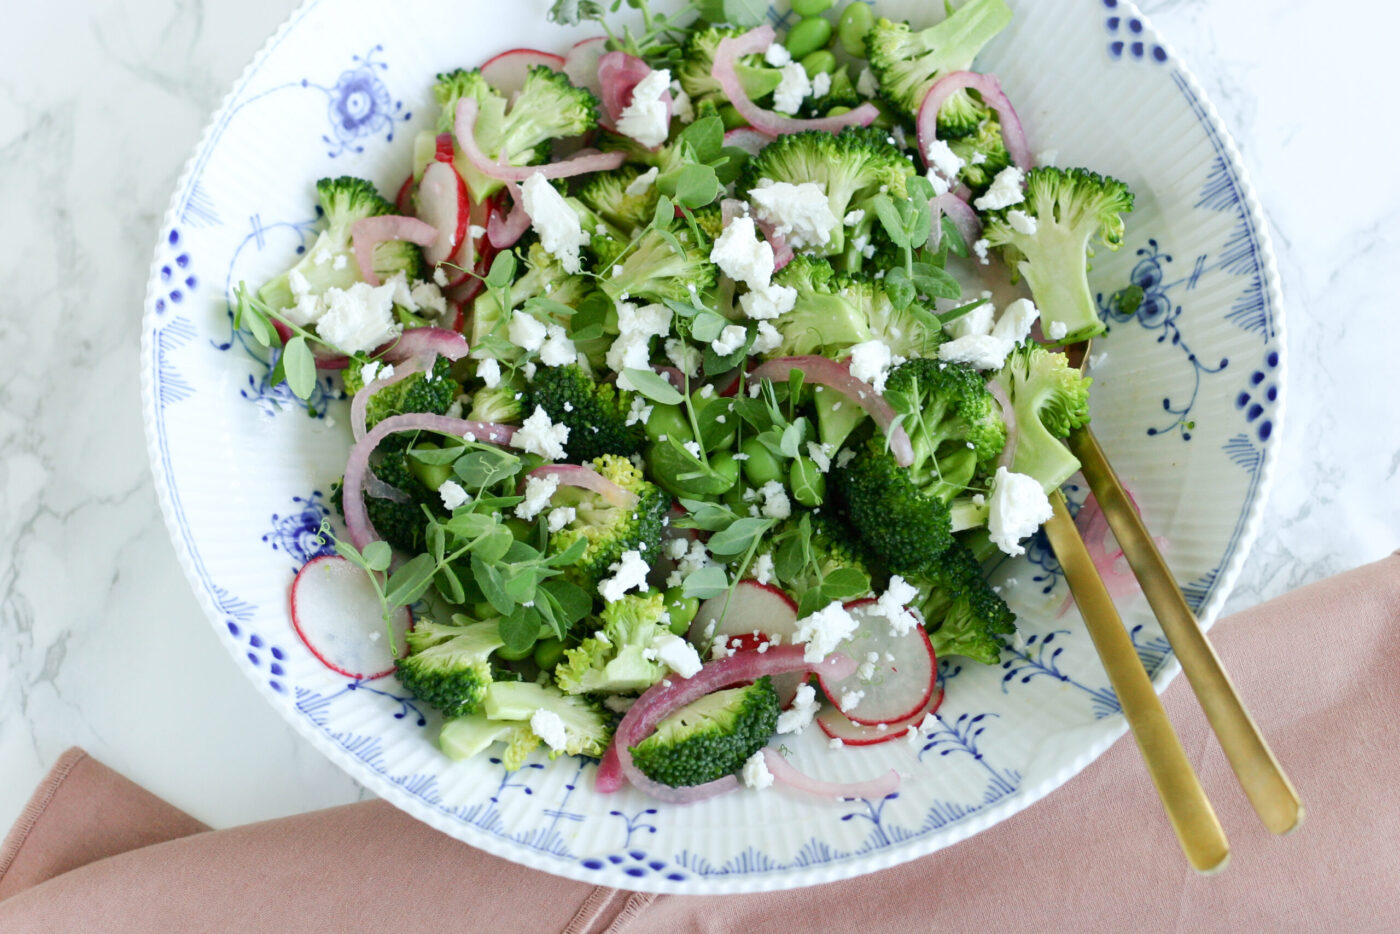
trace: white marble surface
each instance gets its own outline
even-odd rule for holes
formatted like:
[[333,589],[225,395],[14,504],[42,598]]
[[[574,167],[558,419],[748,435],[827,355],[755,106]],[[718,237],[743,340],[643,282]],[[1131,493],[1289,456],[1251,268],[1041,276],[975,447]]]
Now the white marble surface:
[[[365,793],[295,734],[230,662],[185,584],[156,506],[141,427],[137,360],[142,296],[152,245],[174,183],[208,116],[254,52],[294,5],[293,0],[56,0],[10,10],[0,50],[0,271],[7,285],[0,311],[0,341],[8,361],[0,375],[0,829],[8,825],[57,754],[75,743],[202,820],[222,826],[351,801]],[[1393,400],[1394,269],[1400,258],[1400,174],[1382,168],[1400,143],[1391,95],[1400,75],[1391,39],[1400,29],[1400,8],[1370,1],[1341,19],[1325,0],[1280,0],[1261,10],[1246,0],[1151,0],[1143,8],[1197,74],[1238,141],[1272,226],[1286,297],[1290,375],[1279,468],[1260,536],[1228,607],[1237,609],[1400,547],[1400,409]]]

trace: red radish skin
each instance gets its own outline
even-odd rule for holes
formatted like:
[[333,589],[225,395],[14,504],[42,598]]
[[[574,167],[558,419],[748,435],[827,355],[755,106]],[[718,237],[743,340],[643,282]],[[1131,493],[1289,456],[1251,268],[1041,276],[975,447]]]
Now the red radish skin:
[[[740,581],[729,598],[728,611],[724,610],[726,594],[702,602],[687,636],[703,657],[708,657],[714,638],[720,635],[726,636],[726,647],[738,652],[757,651],[759,646],[777,639],[779,644],[790,644],[796,630],[797,607],[790,597],[779,588],[750,579]],[[773,685],[784,708],[791,704],[801,683],[806,680],[806,674],[800,673],[774,675]],[[704,633],[713,622],[717,625],[707,640]]]
[[[844,606],[860,624],[854,636],[841,643],[837,650],[863,663],[869,651],[878,653],[874,676],[870,681],[861,681],[857,675],[839,680],[827,679],[821,683],[823,691],[839,708],[841,696],[849,691],[863,691],[865,696],[854,710],[842,711],[854,723],[874,726],[902,721],[915,714],[931,697],[937,686],[937,667],[934,652],[923,627],[916,624],[904,635],[892,636],[888,620],[862,609],[876,603],[871,599],[850,602]],[[895,656],[893,661],[886,659],[887,653]]]
[[434,267],[451,258],[466,241],[471,206],[466,184],[449,161],[436,161],[427,167],[419,184],[417,196],[418,217],[437,231],[437,237],[423,252],[424,261]]
[[407,216],[416,216],[413,205],[414,179],[412,172],[405,179],[398,191],[395,198],[396,210],[401,214]]
[[436,136],[435,161],[447,163],[451,164],[454,160],[455,156],[455,148],[453,144],[451,133],[441,133]]
[[865,746],[882,744],[897,739],[907,739],[907,729],[919,726],[927,715],[935,713],[941,705],[944,695],[942,688],[938,688],[920,710],[906,719],[887,724],[883,731],[877,726],[856,724],[831,705],[825,705],[815,718],[818,726],[827,737],[841,740],[845,746]]
[[[393,657],[384,637],[385,627],[377,597],[364,572],[338,555],[324,555],[311,559],[298,573],[290,590],[289,604],[293,626],[298,636],[317,660],[333,671],[356,680],[373,680],[395,672]],[[413,624],[412,613],[405,607],[399,609],[393,623],[395,650],[400,656],[405,650],[403,635]]]
[[566,62],[562,56],[530,48],[517,48],[496,55],[480,67],[482,77],[502,96],[508,99],[522,90],[530,69],[535,66],[542,65],[554,71],[562,71]]

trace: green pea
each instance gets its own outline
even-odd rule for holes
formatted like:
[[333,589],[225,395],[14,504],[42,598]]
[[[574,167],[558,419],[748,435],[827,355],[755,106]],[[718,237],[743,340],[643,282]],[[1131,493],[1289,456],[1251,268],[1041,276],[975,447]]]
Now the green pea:
[[743,474],[751,486],[760,486],[770,481],[782,479],[782,465],[780,459],[756,438],[750,437],[742,443],[740,449],[747,457],[743,462]]
[[533,650],[533,661],[542,669],[553,669],[562,657],[564,650],[564,643],[559,638],[549,638],[536,643]]
[[[444,464],[440,465],[423,463],[410,455],[407,459],[407,464],[411,473],[430,490],[436,490],[441,487],[443,483],[454,478],[452,464]],[[438,445],[431,442],[419,442],[413,447],[424,450],[439,450]]]
[[685,597],[682,587],[675,587],[667,590],[664,595],[664,606],[670,616],[670,631],[676,635],[685,635],[698,611],[700,600],[695,597]]
[[802,505],[810,507],[820,506],[824,500],[826,489],[826,479],[811,459],[806,457],[799,457],[794,460],[790,468],[789,477],[789,485],[794,498]]
[[828,109],[825,116],[836,116],[850,112],[851,108],[844,105],[837,105]]
[[710,457],[709,464],[712,470],[723,484],[723,490],[729,490],[737,484],[740,471],[740,464],[734,457],[732,453],[726,451]]
[[674,438],[682,442],[693,439],[690,425],[685,413],[679,405],[667,405],[657,404],[653,406],[651,414],[644,424],[645,434],[653,441],[660,442],[663,437]]
[[802,17],[815,16],[832,7],[832,0],[792,0],[791,5],[792,11]]
[[824,18],[813,16],[801,20],[790,29],[784,42],[785,46],[794,59],[799,59],[826,46],[830,40],[833,31],[830,22]]
[[844,51],[857,58],[866,58],[865,38],[874,25],[874,16],[869,6],[859,2],[852,2],[846,8],[839,19],[836,31],[838,39]]
[[834,54],[823,48],[811,53],[803,58],[801,62],[808,76],[812,78],[821,73],[829,74],[835,71],[837,64]]
[[718,108],[718,115],[721,119],[725,129],[730,130],[748,126],[748,120],[731,104],[726,104]]
[[496,650],[496,654],[503,659],[511,661],[519,661],[532,657],[535,646],[533,642],[530,646],[522,650],[512,650],[505,646],[500,647]]

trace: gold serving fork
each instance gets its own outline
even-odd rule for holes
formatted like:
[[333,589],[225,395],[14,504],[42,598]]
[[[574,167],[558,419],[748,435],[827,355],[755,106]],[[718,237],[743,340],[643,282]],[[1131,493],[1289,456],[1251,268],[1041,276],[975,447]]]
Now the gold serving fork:
[[[1251,804],[1269,830],[1280,835],[1296,828],[1304,817],[1300,799],[1253,721],[1091,430],[1086,426],[1071,433],[1067,445],[1081,463],[1083,473]],[[1063,495],[1058,490],[1050,497],[1054,514],[1043,526],[1054,550],[1187,860],[1198,873],[1213,873],[1226,867],[1230,850],[1223,831],[1067,509]],[[1072,361],[1077,352],[1081,369],[1088,358],[1089,341],[1069,348]]]

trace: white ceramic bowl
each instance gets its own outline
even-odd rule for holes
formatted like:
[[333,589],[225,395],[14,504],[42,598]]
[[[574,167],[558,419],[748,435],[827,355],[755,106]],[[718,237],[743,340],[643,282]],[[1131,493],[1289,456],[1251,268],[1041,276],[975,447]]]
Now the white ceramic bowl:
[[[511,775],[487,757],[453,765],[434,746],[437,719],[389,678],[359,683],[328,670],[312,657],[291,628],[286,597],[294,571],[320,547],[313,536],[344,463],[349,433],[335,380],[323,380],[309,407],[267,384],[267,365],[245,337],[232,332],[227,296],[241,278],[256,283],[285,268],[314,232],[313,180],[342,173],[366,176],[390,194],[407,172],[411,134],[430,120],[432,75],[517,45],[562,50],[585,33],[548,25],[543,0],[500,6],[405,0],[387,17],[373,0],[308,0],[266,44],[213,119],[179,184],[157,244],[145,312],[142,355],[145,419],[157,490],[175,546],[192,586],[235,660],[294,728],[365,786],[444,832],[518,863],[572,878],[619,887],[685,893],[759,891],[815,884],[869,872],[932,852],[1011,816],[1060,786],[1106,749],[1126,728],[1106,677],[1073,609],[1061,615],[1066,589],[1043,541],[995,573],[1021,618],[1022,636],[997,667],[943,660],[947,694],[935,727],[917,742],[833,751],[815,729],[788,743],[800,768],[836,781],[868,777],[894,766],[906,776],[899,794],[883,801],[829,804],[749,790],[682,809],[658,804],[630,791],[603,797],[592,790],[593,763],[538,758]],[[1192,76],[1131,4],[1117,0],[1017,0],[1015,21],[978,62],[998,74],[1024,120],[1034,151],[1123,178],[1138,195],[1125,248],[1098,256],[1091,283],[1104,297],[1134,281],[1147,298],[1132,318],[1107,314],[1111,331],[1096,346],[1094,425],[1204,621],[1214,619],[1249,549],[1267,486],[1281,406],[1283,316],[1267,231],[1232,142]],[[1126,623],[1160,689],[1178,669],[1140,597],[1122,600]],[[925,3],[890,1],[879,12],[919,22]]]

